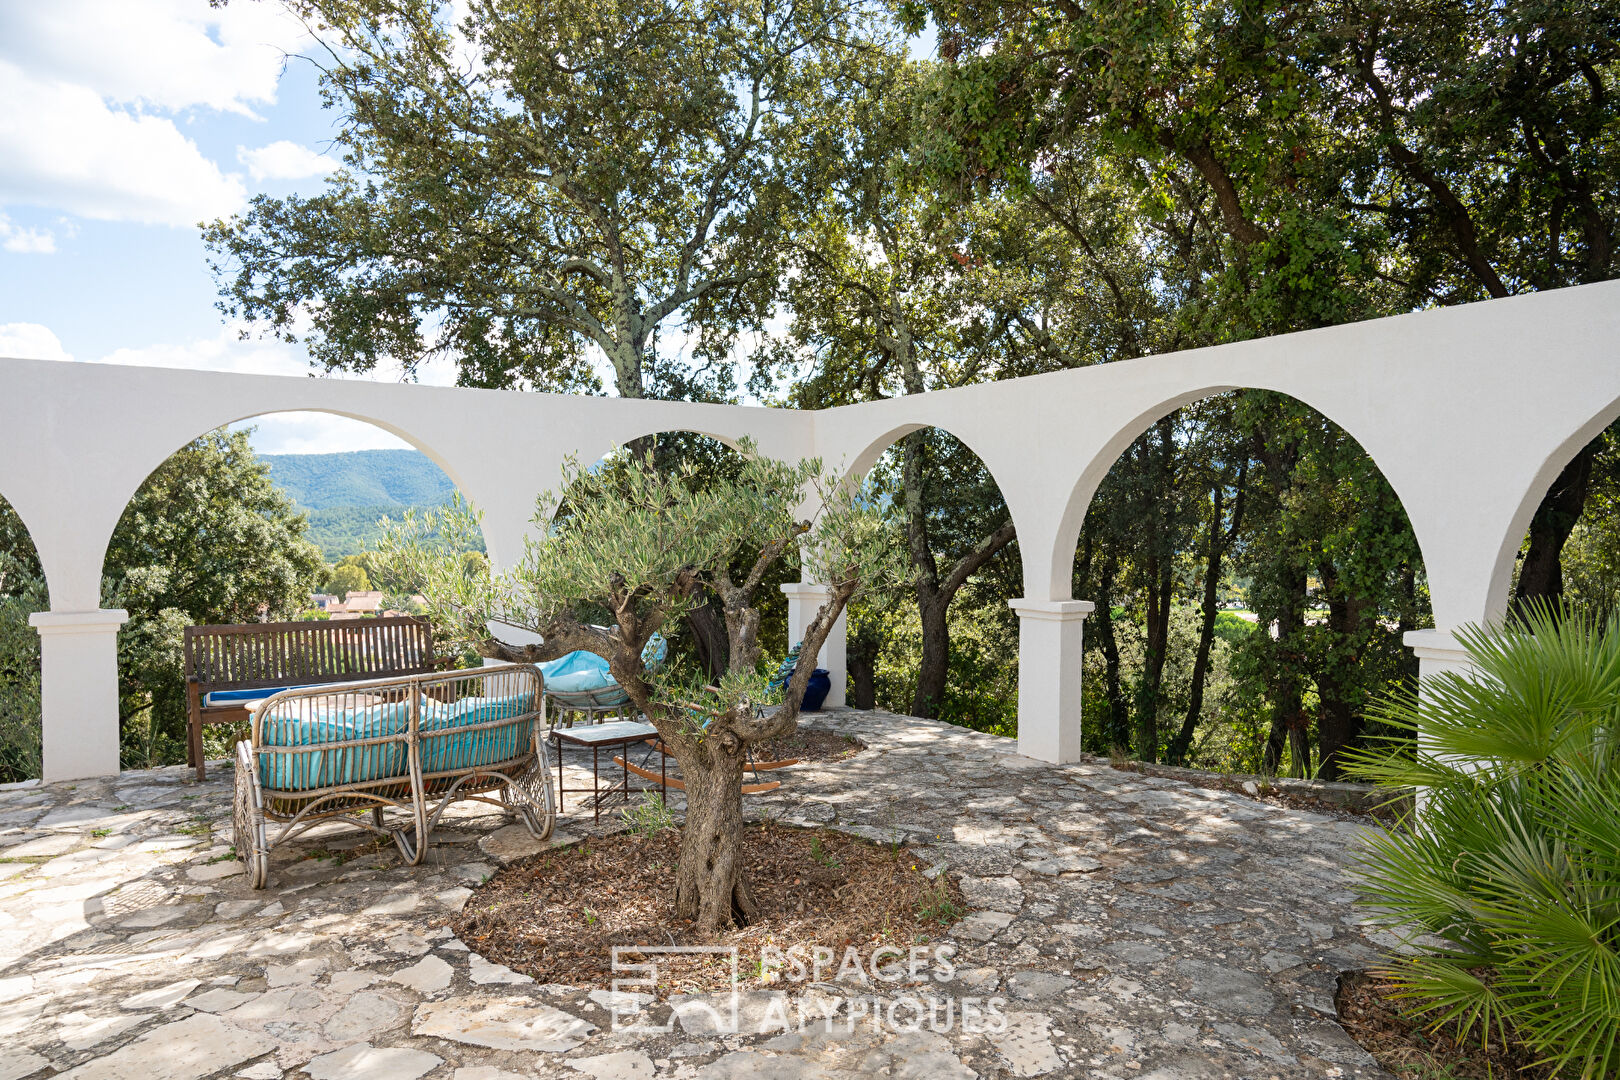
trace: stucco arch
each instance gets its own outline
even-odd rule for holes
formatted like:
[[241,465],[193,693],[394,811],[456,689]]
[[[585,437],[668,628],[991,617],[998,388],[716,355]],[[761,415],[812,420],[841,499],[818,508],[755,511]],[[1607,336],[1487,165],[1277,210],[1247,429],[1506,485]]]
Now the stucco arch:
[[[1349,435],[1373,462],[1401,502],[1416,535],[1421,552],[1424,547],[1423,527],[1396,479],[1361,434],[1341,416],[1336,402],[1325,400],[1326,396],[1284,380],[1262,383],[1258,381],[1200,383],[1161,398],[1116,426],[1086,463],[1071,486],[1060,516],[1048,570],[1053,601],[1072,598],[1072,566],[1084,521],[1098,488],[1123,453],[1159,420],[1177,410],[1215,396],[1240,390],[1255,390],[1279,393],[1316,411]],[[1367,436],[1376,442],[1377,434],[1370,431]]]
[[[442,453],[407,429],[395,423],[359,412],[323,407],[299,408],[294,407],[254,411],[196,429],[153,462],[149,453],[131,461],[131,470],[138,469],[144,461],[151,464],[134,484],[126,484],[122,502],[117,504],[111,523],[107,525],[100,546],[104,565],[115,529],[129,503],[149,477],[176,453],[197,439],[211,432],[227,426],[263,417],[295,412],[316,412],[362,422],[394,435],[408,443],[426,456],[445,474],[464,497],[471,498],[455,466]],[[491,546],[491,538],[485,534],[486,549]]]
[[1002,475],[1008,469],[1004,461],[998,466],[1000,442],[993,431],[978,431],[959,416],[932,416],[914,413],[897,422],[887,417],[878,428],[844,434],[839,449],[840,456],[833,458],[824,447],[820,452],[825,468],[837,471],[843,484],[859,483],[887,450],[911,433],[934,428],[956,439],[978,459],[1011,506],[1009,487]]
[[1506,612],[1514,565],[1532,519],[1546,493],[1562,471],[1586,445],[1620,417],[1620,398],[1615,398],[1590,416],[1549,452],[1529,480],[1507,525],[1491,576],[1487,601],[1490,611]]
[[[676,425],[655,428],[650,430],[637,430],[636,434],[611,441],[569,456],[585,468],[589,469],[602,462],[615,452],[640,439],[651,438],[667,434],[689,434],[711,439],[740,454],[742,439],[750,437],[746,432],[738,435],[729,435],[701,429]],[[554,517],[560,506],[554,499],[543,509],[548,520]],[[554,496],[560,493],[562,476],[559,471],[554,483],[545,489]]]

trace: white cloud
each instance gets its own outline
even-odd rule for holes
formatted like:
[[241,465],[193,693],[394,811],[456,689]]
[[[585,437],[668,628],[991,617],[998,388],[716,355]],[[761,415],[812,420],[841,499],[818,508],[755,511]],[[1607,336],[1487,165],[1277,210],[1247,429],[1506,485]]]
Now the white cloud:
[[13,224],[7,215],[0,213],[0,247],[9,252],[27,254],[55,254],[56,248],[54,233],[46,229],[27,228]]
[[280,140],[255,149],[239,146],[237,160],[247,167],[252,178],[257,182],[267,179],[292,180],[324,176],[341,167],[339,160],[323,155],[291,141]]
[[223,171],[176,124],[188,110],[202,109],[254,117],[254,106],[274,103],[286,54],[308,46],[307,31],[278,4],[239,2],[215,9],[197,0],[54,0],[0,5],[0,203],[44,206],[91,218],[184,226],[237,211],[248,193],[240,175]]
[[309,41],[305,30],[277,3],[237,2],[216,9],[198,0],[52,0],[0,5],[0,59],[8,59],[42,79],[80,85],[111,101],[170,111],[199,107],[252,115],[252,105],[274,102],[285,54],[301,49]]
[[231,213],[244,203],[247,191],[239,175],[222,173],[170,119],[111,107],[90,87],[36,78],[10,62],[0,61],[0,144],[0,201],[46,206],[97,219],[185,225]]
[[74,359],[66,351],[58,337],[46,326],[33,323],[9,323],[0,325],[0,357],[68,361]]
[[251,441],[258,454],[278,454],[329,453],[376,449],[414,449],[411,444],[376,426],[350,418],[315,412],[292,412],[266,415],[231,426],[236,429],[253,428]]

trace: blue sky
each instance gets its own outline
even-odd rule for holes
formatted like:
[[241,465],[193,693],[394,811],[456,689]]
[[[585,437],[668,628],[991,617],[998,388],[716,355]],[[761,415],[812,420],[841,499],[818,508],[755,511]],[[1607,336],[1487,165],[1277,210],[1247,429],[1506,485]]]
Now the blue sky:
[[[50,0],[0,4],[0,355],[293,374],[309,370],[302,351],[274,342],[237,340],[237,328],[222,322],[197,223],[240,211],[254,194],[316,190],[334,163],[327,155],[335,115],[320,108],[314,70],[295,55],[309,44],[302,28],[273,3],[239,0],[218,11],[203,0]],[[259,420],[256,444],[263,452],[299,452],[403,446],[396,438],[364,424],[316,414],[291,414]],[[451,381],[449,372],[434,372],[425,381]]]
[[[202,0],[0,0],[0,356],[301,375],[311,370],[303,350],[265,339],[239,340],[239,327],[223,322],[197,223],[240,212],[255,193],[315,192],[336,163],[328,153],[336,114],[321,109],[315,69],[298,55],[312,44],[305,31],[274,0],[238,0],[219,10]],[[262,453],[404,447],[400,440],[366,424],[318,414],[287,414],[258,419],[254,443]],[[453,382],[448,362],[419,374],[423,382]],[[912,41],[914,53],[932,53],[932,33]]]

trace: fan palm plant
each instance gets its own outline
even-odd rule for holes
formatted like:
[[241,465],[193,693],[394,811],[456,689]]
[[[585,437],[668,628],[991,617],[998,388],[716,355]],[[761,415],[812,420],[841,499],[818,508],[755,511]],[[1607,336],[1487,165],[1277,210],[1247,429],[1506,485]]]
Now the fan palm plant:
[[1389,695],[1375,710],[1376,717],[1405,731],[1408,736],[1356,754],[1352,771],[1385,786],[1423,789],[1422,809],[1398,828],[1371,835],[1359,861],[1360,892],[1380,923],[1404,937],[1407,946],[1389,959],[1385,970],[1410,1012],[1437,1026],[1452,1021],[1469,1036],[1520,1043],[1561,1074],[1596,1079],[1620,1074],[1620,768],[1620,615],[1599,622],[1562,607],[1532,606],[1513,624],[1457,632],[1476,671],[1443,673],[1424,678],[1421,696],[1408,689]]

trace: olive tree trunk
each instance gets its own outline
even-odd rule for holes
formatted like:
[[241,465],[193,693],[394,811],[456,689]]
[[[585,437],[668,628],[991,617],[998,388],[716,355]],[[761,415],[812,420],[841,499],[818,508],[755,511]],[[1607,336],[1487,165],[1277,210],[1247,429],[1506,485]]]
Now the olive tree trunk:
[[675,888],[676,917],[693,920],[700,928],[714,929],[733,923],[745,925],[756,911],[741,862],[742,810],[742,782],[746,753],[714,746],[693,748],[679,759],[686,787],[687,808],[682,829]]

